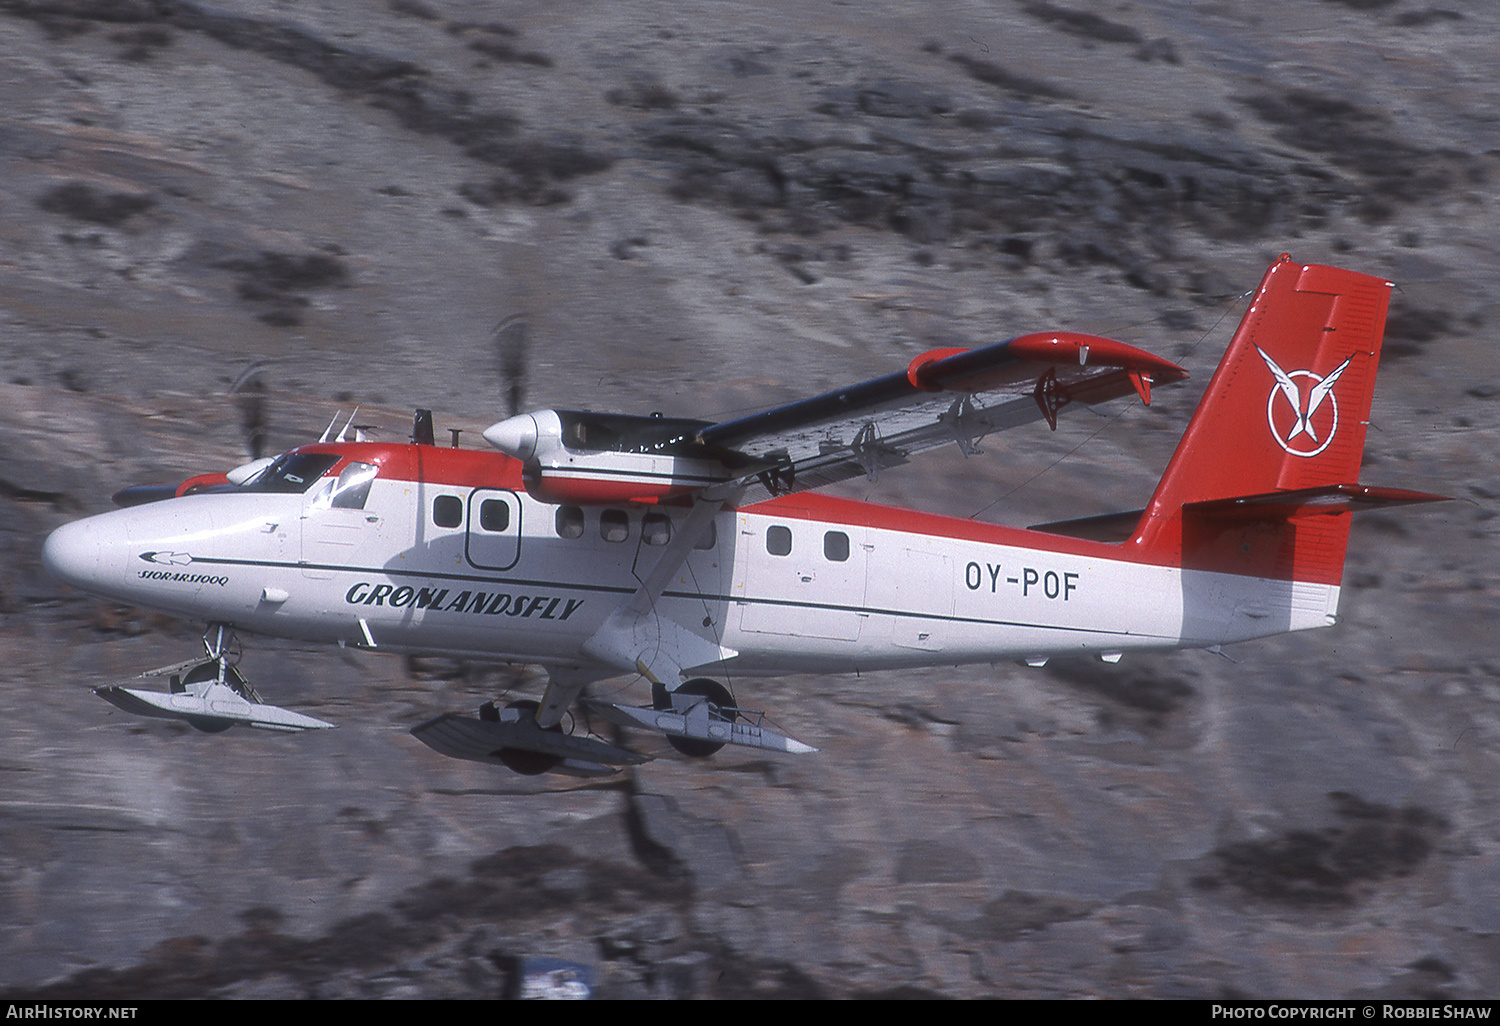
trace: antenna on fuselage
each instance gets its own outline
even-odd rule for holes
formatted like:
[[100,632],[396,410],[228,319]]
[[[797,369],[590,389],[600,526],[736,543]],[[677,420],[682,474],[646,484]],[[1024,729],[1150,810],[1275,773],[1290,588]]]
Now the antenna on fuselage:
[[432,409],[415,409],[412,440],[414,444],[431,446],[435,445],[435,438]]
[[328,426],[318,440],[320,444],[329,442],[335,425],[337,421],[338,415],[336,411]]
[[339,435],[337,441],[341,443],[348,441],[348,432],[353,423],[355,417],[359,411],[360,407],[356,406],[355,410],[351,414],[343,429]]

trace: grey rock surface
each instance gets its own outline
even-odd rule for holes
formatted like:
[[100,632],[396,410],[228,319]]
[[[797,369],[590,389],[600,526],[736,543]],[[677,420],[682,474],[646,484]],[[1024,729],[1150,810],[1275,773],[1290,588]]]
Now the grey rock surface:
[[[7,996],[472,997],[513,994],[524,959],[547,956],[590,966],[600,996],[1469,997],[1500,994],[1500,839],[1493,802],[1500,709],[1495,532],[1500,364],[1495,355],[1500,16],[1485,3],[1186,4],[1137,0],[1100,12],[1064,3],[527,3],[0,0],[0,823],[0,992]],[[929,346],[982,343],[1051,326],[1097,331],[1161,352],[1195,374],[1155,402],[985,442],[985,457],[942,454],[844,493],[1020,525],[1141,505],[1239,316],[1234,301],[1281,250],[1397,280],[1364,480],[1455,495],[1427,512],[1367,515],[1354,530],[1339,627],[1230,649],[1082,663],[732,682],[741,701],[822,750],[804,759],[725,751],[708,763],[664,758],[605,783],[524,777],[436,756],[405,733],[426,717],[541,688],[537,672],[252,642],[243,666],[267,699],[342,725],[314,736],[209,735],[116,712],[89,691],[194,653],[199,627],[93,601],[47,580],[38,555],[47,530],[107,505],[117,487],[220,469],[312,439],[340,409],[404,438],[412,406],[431,407],[468,442],[516,403],[718,418],[897,368]],[[639,681],[598,688],[645,700]]]

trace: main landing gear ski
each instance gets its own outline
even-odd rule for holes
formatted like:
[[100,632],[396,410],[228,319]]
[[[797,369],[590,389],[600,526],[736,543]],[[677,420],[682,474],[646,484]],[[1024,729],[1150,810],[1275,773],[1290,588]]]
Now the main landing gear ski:
[[765,726],[765,713],[742,709],[734,705],[732,696],[722,684],[707,678],[694,678],[669,693],[663,685],[653,685],[653,708],[610,703],[595,699],[583,699],[585,707],[617,725],[659,731],[678,752],[693,758],[705,758],[730,745],[796,754],[813,753],[816,749]]
[[[412,729],[412,734],[439,753],[452,757],[501,765],[528,776],[552,771],[582,777],[607,776],[624,766],[650,762],[650,757],[598,739],[564,734],[556,727],[544,730],[535,722],[536,702],[517,701],[500,710],[491,701],[480,708],[478,718],[448,712]],[[707,758],[728,744],[798,754],[817,750],[764,726],[764,714],[738,709],[725,686],[707,678],[696,678],[669,693],[663,685],[653,684],[653,707],[621,705],[597,699],[582,698],[583,708],[616,725],[659,732],[678,752],[693,758]]]

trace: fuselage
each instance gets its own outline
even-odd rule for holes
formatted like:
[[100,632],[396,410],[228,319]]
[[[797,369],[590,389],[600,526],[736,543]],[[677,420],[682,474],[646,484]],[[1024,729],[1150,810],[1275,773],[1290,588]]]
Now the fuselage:
[[[47,541],[44,557],[55,574],[78,587],[126,603],[273,636],[413,652],[560,666],[587,663],[579,648],[639,586],[688,516],[685,504],[566,505],[540,501],[527,493],[520,462],[498,453],[417,445],[347,443],[302,446],[246,487],[226,486],[91,517],[59,529]],[[842,672],[1159,648],[1200,647],[1330,624],[1336,611],[1339,587],[1139,562],[1119,545],[1002,527],[805,493],[720,512],[666,586],[654,612],[734,655],[692,669],[754,675],[803,671]]]

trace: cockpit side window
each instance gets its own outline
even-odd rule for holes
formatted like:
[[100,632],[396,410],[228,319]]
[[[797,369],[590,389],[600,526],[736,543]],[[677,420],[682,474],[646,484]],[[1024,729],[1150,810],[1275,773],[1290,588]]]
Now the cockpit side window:
[[433,500],[433,522],[438,526],[446,528],[452,528],[460,526],[463,521],[463,500],[455,495],[439,495]]
[[378,474],[379,467],[373,463],[351,462],[343,469],[334,485],[330,505],[335,508],[364,509],[373,482]]
[[341,458],[336,454],[306,453],[288,453],[279,457],[261,473],[241,487],[248,491],[290,493],[305,493]]

